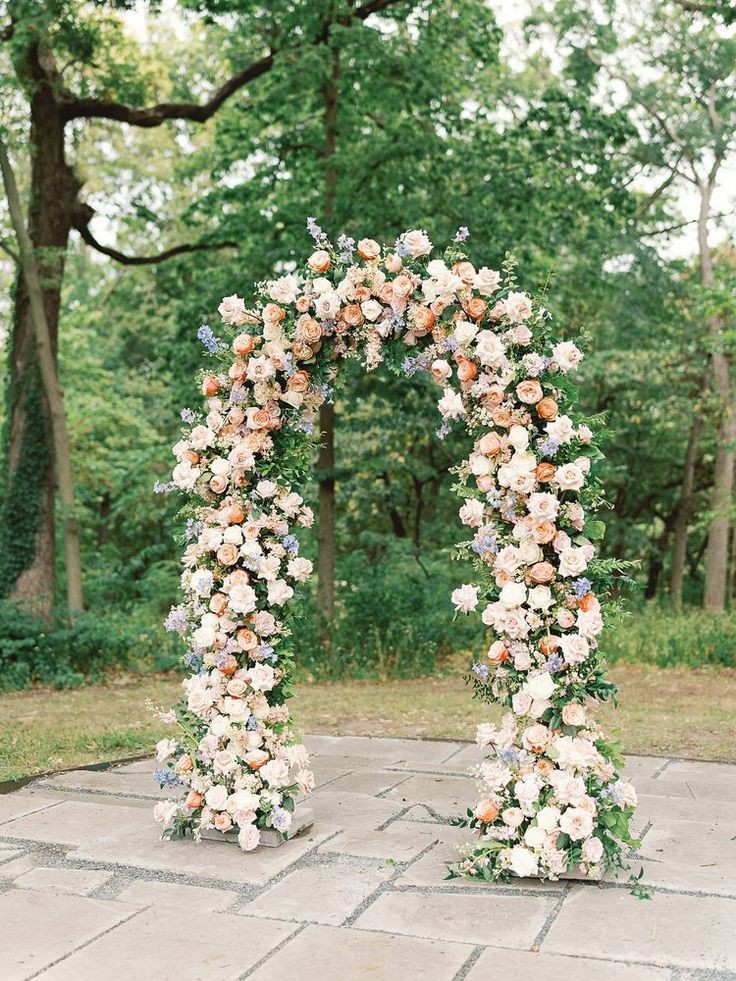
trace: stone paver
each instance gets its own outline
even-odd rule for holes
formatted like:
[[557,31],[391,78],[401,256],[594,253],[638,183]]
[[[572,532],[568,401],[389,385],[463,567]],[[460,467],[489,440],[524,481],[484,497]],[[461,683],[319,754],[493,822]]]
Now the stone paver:
[[468,974],[466,981],[488,981],[534,979],[541,981],[670,981],[669,970],[635,964],[627,964],[525,951],[500,950],[495,948],[484,951]]
[[734,925],[736,921],[736,902],[704,896],[657,893],[653,901],[635,901],[622,889],[592,889],[579,884],[565,900],[543,943],[544,952],[600,957],[615,960],[623,959],[658,965],[668,964],[685,967],[736,971],[736,945],[734,941]]
[[94,981],[152,977],[159,981],[242,981],[293,978],[297,981],[516,981],[533,976],[548,981],[717,981],[736,975],[736,844],[736,767],[655,757],[632,757],[625,774],[636,782],[641,803],[636,823],[644,835],[634,870],[642,863],[654,899],[641,903],[630,895],[624,879],[604,885],[515,880],[512,886],[445,879],[447,864],[456,861],[470,834],[446,822],[475,799],[475,784],[468,771],[483,755],[474,744],[365,737],[308,736],[315,758],[314,826],[306,835],[275,849],[260,848],[247,854],[223,842],[161,841],[151,813],[157,792],[149,759],[95,771],[82,769],[46,779],[0,799],[0,980]]
[[473,952],[473,946],[412,938],[384,933],[380,934],[320,926],[309,926],[250,976],[248,981],[271,981],[290,978],[296,981],[334,981],[349,978],[354,981],[451,981]]
[[2,926],[2,960],[0,970],[3,981],[23,981],[91,939],[112,928],[135,913],[135,908],[121,903],[115,903],[69,895],[61,897],[55,892],[34,892],[23,890],[15,890],[0,895],[0,922]]
[[38,867],[22,875],[15,879],[15,884],[18,888],[40,890],[53,890],[59,892],[84,896],[88,895],[111,878],[110,873],[100,871],[75,869]]
[[195,910],[147,909],[114,930],[73,954],[42,975],[43,981],[97,981],[109,975],[110,967],[114,966],[113,978],[128,979],[155,979],[159,981],[202,981],[206,978],[221,981],[236,981],[247,970],[287,938],[294,928],[284,923],[259,921],[257,928],[244,930],[242,921],[228,914],[210,914]]
[[354,923],[357,928],[377,930],[464,943],[527,948],[532,945],[554,907],[554,897],[530,897],[514,895],[498,895],[405,892],[386,894],[379,897]]
[[291,872],[278,883],[239,911],[244,916],[255,916],[301,922],[309,921],[336,926],[340,925],[393,873],[390,868],[363,868],[352,865],[347,867],[338,864],[329,866],[319,866]]
[[204,912],[218,912],[227,909],[238,899],[238,893],[234,891],[159,881],[137,879],[118,892],[116,899],[138,906],[150,905],[177,909],[200,910]]

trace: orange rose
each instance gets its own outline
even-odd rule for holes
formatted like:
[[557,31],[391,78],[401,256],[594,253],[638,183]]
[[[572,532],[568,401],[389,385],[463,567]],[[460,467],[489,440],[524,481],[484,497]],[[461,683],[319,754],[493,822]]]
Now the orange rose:
[[536,405],[536,411],[540,418],[545,421],[552,421],[558,416],[558,406],[555,400],[549,396],[545,396]]
[[554,477],[557,468],[552,463],[543,462],[538,464],[535,470],[535,474],[536,478],[539,483],[546,483],[551,481]]
[[187,462],[194,466],[199,462],[200,458],[199,454],[192,450],[187,450],[182,454],[182,459]]
[[529,571],[529,577],[531,581],[537,584],[546,584],[554,579],[555,573],[554,567],[548,562],[544,561],[533,564]]
[[485,393],[483,397],[483,403],[485,407],[492,408],[496,407],[503,402],[505,395],[504,391],[497,386],[494,386]]
[[364,238],[357,242],[357,252],[364,260],[376,260],[380,255],[380,246],[375,240]]
[[237,561],[238,557],[238,549],[233,543],[223,543],[217,550],[216,554],[217,560],[221,565],[228,566],[234,565]]
[[595,595],[589,592],[578,600],[578,607],[585,612],[589,612],[598,608],[600,605]]
[[220,659],[219,669],[223,675],[233,675],[238,669],[238,662],[234,655],[228,654]]
[[363,285],[359,285],[355,287],[354,293],[355,297],[358,302],[362,302],[369,299],[371,296],[371,290],[367,286]]
[[543,396],[543,391],[539,382],[535,379],[529,379],[521,382],[516,386],[516,394],[520,401],[526,404],[533,404],[539,402]]
[[255,349],[255,341],[252,336],[246,333],[241,333],[233,339],[232,346],[232,350],[236,355],[245,356],[249,355]]
[[268,411],[264,408],[260,408],[252,414],[251,418],[252,428],[267,428],[271,422],[271,417]]
[[462,359],[458,364],[457,374],[460,381],[463,382],[467,382],[476,378],[478,374],[478,370],[477,366],[473,361],[466,359]]
[[204,795],[193,789],[189,791],[189,792],[184,805],[191,810],[195,810],[201,806]]
[[488,305],[486,301],[479,297],[474,297],[469,300],[465,306],[465,310],[471,318],[477,321],[481,320],[485,314]]
[[500,664],[508,660],[509,654],[507,649],[502,641],[495,641],[491,646],[488,652],[488,660],[494,664]]
[[323,273],[327,271],[332,263],[329,254],[324,250],[317,250],[308,258],[308,264],[311,269],[316,272]]
[[351,303],[344,307],[341,312],[342,319],[350,326],[358,326],[362,323],[364,319],[362,311],[360,307],[357,303]]
[[234,382],[240,382],[245,379],[247,371],[247,364],[244,362],[236,361],[228,368],[228,377]]
[[483,823],[490,823],[494,821],[498,815],[498,808],[494,801],[490,798],[486,798],[479,801],[472,814],[475,818]]
[[208,375],[203,379],[202,392],[204,396],[212,396],[216,394],[219,389],[219,382],[214,376]]
[[256,770],[265,765],[269,759],[269,754],[262,750],[252,750],[245,754],[244,759],[247,765],[252,769]]
[[305,361],[311,360],[314,356],[314,352],[308,343],[307,344],[301,341],[295,340],[292,344],[292,352],[297,359]]

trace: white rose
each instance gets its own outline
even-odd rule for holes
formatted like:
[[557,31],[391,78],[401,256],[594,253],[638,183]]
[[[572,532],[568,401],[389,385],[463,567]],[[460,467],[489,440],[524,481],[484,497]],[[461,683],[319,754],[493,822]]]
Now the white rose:
[[565,577],[580,576],[587,568],[587,561],[585,551],[582,547],[567,547],[560,553],[559,575]]
[[238,843],[243,851],[252,851],[257,847],[260,841],[260,830],[252,823],[242,827],[238,835]]
[[441,414],[444,419],[454,419],[459,418],[465,414],[465,409],[461,394],[449,388],[445,388],[443,396],[438,402],[438,407]]
[[546,424],[545,429],[548,436],[561,444],[566,444],[570,442],[576,433],[571,419],[566,415],[561,415]]
[[482,524],[484,515],[484,506],[481,501],[473,499],[465,499],[464,505],[459,509],[459,516],[462,523],[471,527],[478,527]]
[[524,834],[523,839],[525,844],[532,849],[541,848],[546,840],[546,832],[541,826],[530,826]]
[[339,295],[333,291],[329,291],[318,296],[315,301],[315,312],[319,318],[329,320],[334,319],[340,308],[341,302]]
[[502,588],[499,599],[502,604],[509,609],[521,606],[525,602],[527,595],[527,588],[523,583],[509,582]]
[[432,243],[424,231],[420,230],[412,230],[404,233],[401,237],[401,242],[411,256],[416,257],[427,255],[432,251]]
[[479,600],[478,593],[478,587],[471,584],[465,584],[454,590],[451,596],[451,600],[458,612],[468,613],[475,610]]
[[476,354],[481,364],[490,367],[499,367],[503,359],[505,352],[505,348],[502,342],[496,334],[489,330],[481,330],[476,337]]
[[529,442],[529,432],[525,427],[518,425],[513,425],[509,431],[508,438],[510,443],[517,451],[522,452],[527,449]]
[[556,687],[551,675],[547,672],[543,672],[528,679],[521,690],[533,699],[537,699],[546,700],[552,695]]
[[262,663],[258,663],[251,668],[249,672],[249,684],[252,689],[256,691],[269,691],[274,687],[275,681],[275,672],[272,666]]
[[450,378],[452,371],[451,365],[446,361],[438,359],[431,364],[431,371],[435,378],[445,381]]
[[299,291],[299,281],[297,276],[293,274],[289,274],[281,277],[273,281],[269,284],[269,290],[271,298],[278,303],[287,304],[292,304],[296,301]]
[[224,298],[218,308],[218,310],[224,322],[233,325],[241,325],[245,322],[246,318],[245,304],[243,299],[235,294]]
[[567,372],[578,367],[582,359],[583,355],[579,348],[572,342],[569,341],[556,344],[552,350],[552,355],[553,359],[559,366],[563,372]]
[[592,833],[594,824],[593,819],[593,815],[588,811],[582,808],[567,808],[563,813],[560,819],[560,829],[573,840],[580,840],[589,837]]
[[156,745],[156,760],[159,762],[163,762],[174,754],[177,748],[177,744],[175,740],[171,739],[161,739]]
[[205,795],[205,803],[214,810],[222,811],[227,807],[228,794],[227,788],[221,783],[210,788]]
[[535,587],[529,591],[527,599],[528,605],[533,609],[547,611],[553,602],[553,596],[549,587],[541,585]]
[[284,580],[278,579],[268,583],[268,600],[269,604],[282,605],[292,598],[294,594],[293,588],[287,584]]
[[290,781],[288,764],[284,760],[273,759],[259,769],[259,776],[271,787],[277,788],[288,785]]
[[171,824],[179,809],[179,805],[175,802],[169,801],[159,801],[154,808],[154,818],[156,822],[161,824],[165,829]]
[[236,613],[245,614],[252,612],[256,607],[256,594],[253,588],[246,584],[239,584],[232,587],[229,594],[229,605],[231,610]]
[[248,380],[255,383],[272,377],[275,373],[275,367],[271,360],[263,355],[259,357],[250,358],[248,362],[247,375]]
[[307,580],[312,573],[313,563],[308,559],[301,557],[296,557],[289,561],[287,567],[289,574],[297,581],[301,582]]
[[527,504],[529,512],[535,519],[554,521],[558,514],[560,505],[558,498],[554,494],[543,492],[530,494]]
[[578,634],[569,634],[560,636],[559,641],[565,662],[570,665],[580,664],[585,661],[589,653],[589,645],[586,639]]
[[525,293],[515,292],[510,292],[503,302],[503,307],[505,315],[514,323],[520,323],[526,320],[531,315],[532,309],[531,299]]
[[519,845],[512,847],[509,865],[512,871],[519,877],[523,878],[536,875],[538,871],[538,860],[532,851],[522,846]]
[[381,303],[374,299],[369,299],[361,303],[361,309],[363,314],[368,321],[373,322],[377,320],[381,315],[384,309]]
[[582,470],[575,463],[569,463],[557,468],[552,482],[563,491],[577,490],[581,489],[585,481],[585,476]]
[[484,266],[476,274],[472,284],[475,290],[485,296],[491,296],[497,291],[500,285],[500,273],[497,271]]
[[227,801],[227,811],[231,814],[241,811],[245,812],[256,811],[259,805],[259,799],[258,795],[250,791],[243,789],[232,792]]
[[455,325],[454,336],[461,346],[466,346],[471,342],[478,332],[478,326],[468,321],[460,321]]
[[193,489],[200,474],[200,469],[193,467],[189,462],[183,461],[175,466],[172,473],[172,479],[174,484],[182,490],[191,490]]
[[559,808],[549,805],[542,808],[537,814],[536,818],[538,826],[546,832],[554,830],[558,825],[561,812]]

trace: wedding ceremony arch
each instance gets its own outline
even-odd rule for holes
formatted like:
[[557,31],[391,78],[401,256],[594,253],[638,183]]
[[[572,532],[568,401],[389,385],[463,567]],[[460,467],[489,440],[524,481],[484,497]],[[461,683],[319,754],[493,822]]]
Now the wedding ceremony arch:
[[620,775],[620,749],[606,739],[594,716],[595,703],[614,697],[599,651],[603,603],[613,584],[616,565],[595,555],[605,527],[595,516],[604,494],[594,466],[602,456],[595,439],[602,420],[580,417],[572,378],[583,353],[554,323],[541,295],[532,297],[518,287],[514,257],[507,255],[500,271],[471,263],[465,252],[466,228],[437,256],[426,231],[408,230],[390,247],[342,236],[334,246],[312,218],[307,221],[315,246],[300,268],[257,286],[252,304],[235,294],[222,299],[220,328],[198,330],[210,360],[201,377],[204,410],[182,410],[183,430],[169,487],[188,494],[181,586],[186,597],[165,622],[187,642],[184,700],[165,717],[175,734],[157,745],[157,780],[173,794],[155,807],[165,837],[235,835],[243,851],[255,849],[268,828],[287,835],[298,797],[315,786],[307,752],[294,733],[288,707],[297,652],[291,639],[289,603],[312,571],[294,530],[312,525],[314,515],[302,497],[318,435],[318,414],[345,359],[358,359],[368,372],[383,364],[403,378],[427,371],[437,380],[441,437],[462,426],[473,441],[473,450],[456,468],[460,521],[466,530],[457,552],[474,574],[450,596],[457,615],[479,615],[488,632],[488,647],[474,658],[470,676],[477,696],[506,708],[501,724],[481,723],[475,740],[488,756],[476,769],[480,794],[460,819],[475,835],[451,873],[492,880],[528,875],[554,878],[574,868],[591,877],[624,868],[636,793]]

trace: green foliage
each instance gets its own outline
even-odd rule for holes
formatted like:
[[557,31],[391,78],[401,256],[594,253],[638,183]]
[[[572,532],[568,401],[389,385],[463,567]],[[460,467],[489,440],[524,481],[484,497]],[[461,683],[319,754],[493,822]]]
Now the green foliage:
[[694,668],[711,667],[736,667],[736,613],[716,614],[694,610],[678,613],[652,602],[605,634],[601,646],[610,662],[650,663],[662,667],[682,666]]
[[78,685],[106,670],[117,668],[159,670],[173,666],[176,656],[170,641],[165,640],[159,633],[120,614],[84,613],[72,618],[63,610],[56,611],[50,622],[12,603],[0,601],[0,691],[10,691],[36,684],[60,688]]

